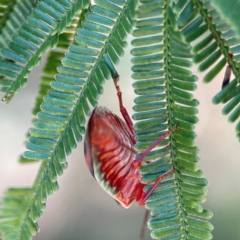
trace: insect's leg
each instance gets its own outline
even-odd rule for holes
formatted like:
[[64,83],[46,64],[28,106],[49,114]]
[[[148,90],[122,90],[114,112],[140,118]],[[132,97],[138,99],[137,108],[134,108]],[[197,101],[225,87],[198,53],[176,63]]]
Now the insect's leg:
[[[158,144],[162,141],[173,132],[178,129],[178,126],[175,126],[167,132],[159,137],[153,144],[139,155],[135,160],[135,164],[139,166],[143,158]],[[175,169],[173,168],[167,172],[159,177],[147,193],[143,195],[142,196],[139,202],[144,204],[149,197],[154,191],[157,187],[163,180],[165,178],[169,175],[175,171]]]
[[153,141],[153,144],[139,155],[135,160],[135,162],[141,162],[144,157],[148,155],[149,152],[161,142],[168,136],[173,132],[178,129],[178,126],[176,126],[174,127],[164,134],[159,137],[154,143]]
[[140,234],[139,240],[144,240],[144,238],[145,228],[147,223],[149,212],[149,210],[146,210],[143,221]]
[[118,80],[119,76],[117,75],[116,74],[113,78],[114,84],[117,91],[117,95],[119,100],[119,107],[122,115],[124,119],[132,134],[135,135],[133,123],[126,109],[123,105],[122,98],[122,93],[119,86],[117,82],[118,82]]
[[141,203],[145,203],[146,201],[155,190],[157,187],[164,179],[165,178],[169,175],[173,173],[176,170],[173,168],[167,172],[159,177],[157,180],[150,189],[142,198],[140,201]]
[[122,93],[120,88],[118,84],[119,78],[119,76],[117,72],[107,54],[103,54],[105,55],[103,56],[106,64],[108,67],[111,73],[115,87],[117,91],[117,95],[119,100],[119,107],[122,115],[126,123],[129,128],[129,129],[134,136],[135,136],[134,129],[134,127],[131,119],[126,109],[123,105],[122,98]]

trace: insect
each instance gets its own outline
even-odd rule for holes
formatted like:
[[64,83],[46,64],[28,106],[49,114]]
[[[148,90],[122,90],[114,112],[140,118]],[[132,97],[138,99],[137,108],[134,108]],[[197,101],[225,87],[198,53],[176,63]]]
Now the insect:
[[122,93],[118,84],[119,76],[107,55],[104,56],[105,61],[111,72],[119,101],[120,110],[125,121],[124,121],[105,107],[99,107],[95,108],[89,120],[85,137],[84,148],[86,163],[92,175],[106,192],[110,194],[121,206],[127,208],[135,201],[144,206],[148,198],[165,177],[174,172],[173,168],[158,178],[151,188],[146,194],[143,189],[147,185],[140,182],[141,176],[138,169],[142,166],[142,160],[153,148],[174,131],[178,128],[176,126],[161,136],[148,148],[136,157],[137,153],[138,153],[134,147],[136,143],[136,141],[133,124],[126,109],[123,105],[122,98]]

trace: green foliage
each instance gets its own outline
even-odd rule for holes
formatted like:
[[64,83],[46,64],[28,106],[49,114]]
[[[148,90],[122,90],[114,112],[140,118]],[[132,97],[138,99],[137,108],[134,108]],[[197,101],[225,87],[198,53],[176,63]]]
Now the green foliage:
[[[54,47],[57,42],[58,33],[62,33],[69,24],[70,24],[72,19],[81,11],[84,0],[82,1],[76,1],[72,3],[66,1],[62,1],[62,4],[52,1],[39,1],[36,7],[28,1],[24,1],[14,6],[12,15],[10,15],[9,25],[6,25],[2,31],[2,36],[1,57],[3,58],[0,63],[0,74],[4,77],[4,81],[10,83],[1,88],[1,91],[5,93],[2,101],[7,103],[19,89],[21,87],[26,85],[27,78],[30,71],[39,61],[42,55],[50,48]],[[19,11],[21,19],[18,22],[19,15]],[[16,22],[18,23],[16,27]]]
[[[230,114],[229,118],[229,122],[233,122],[238,121],[236,128],[237,137],[240,141],[239,124],[240,109],[239,104],[240,95],[239,91],[240,87],[240,78],[239,69],[240,65],[239,61],[240,45],[240,40],[235,36],[231,27],[225,22],[217,11],[210,5],[210,1],[190,1],[182,8],[180,0],[176,6],[175,6],[178,11],[180,10],[179,17],[181,23],[180,26],[185,37],[188,42],[193,42],[193,52],[195,55],[193,59],[195,63],[199,64],[198,70],[203,71],[208,70],[205,75],[204,80],[206,83],[212,81],[225,66],[227,62],[231,68],[234,75],[235,79],[213,98],[213,103],[216,104],[222,103],[226,104],[222,113],[225,115]],[[189,16],[188,12],[192,12]],[[201,41],[197,39],[201,37]]]
[[2,199],[0,211],[0,217],[1,221],[0,228],[0,232],[3,240],[4,239],[18,239],[22,222],[25,216],[26,212],[28,212],[29,208],[30,201],[29,195],[32,195],[33,191],[29,188],[9,188],[5,193],[5,197]]
[[[0,231],[2,239],[31,239],[38,231],[38,219],[42,216],[48,196],[58,189],[57,179],[67,167],[67,158],[77,146],[85,131],[86,117],[90,115],[92,108],[97,106],[99,97],[103,90],[102,85],[112,75],[104,60],[104,56],[108,55],[113,63],[117,64],[124,53],[127,35],[132,34],[134,38],[132,42],[132,69],[133,87],[136,94],[133,119],[136,120],[135,128],[137,141],[136,148],[143,151],[163,133],[177,126],[177,130],[173,133],[144,158],[145,163],[141,168],[142,182],[148,184],[145,192],[156,179],[170,169],[175,168],[174,173],[163,181],[146,202],[146,208],[150,209],[152,216],[148,223],[153,239],[212,239],[211,233],[213,226],[208,221],[212,216],[211,212],[202,208],[201,203],[205,201],[207,182],[197,164],[199,160],[194,131],[197,122],[198,100],[193,97],[193,92],[196,88],[197,77],[191,73],[192,60],[199,65],[199,71],[207,71],[204,78],[205,83],[212,81],[219,72],[226,64],[230,65],[235,78],[212,99],[215,104],[224,103],[223,114],[230,114],[229,119],[230,123],[239,120],[235,129],[240,140],[239,105],[240,96],[239,75],[239,41],[235,38],[234,33],[208,1],[192,0],[139,0],[95,0],[95,5],[88,8],[88,1],[47,0],[31,2],[23,1],[9,2],[1,1],[8,7],[1,22],[0,51],[0,78],[1,91],[5,93],[2,101],[8,103],[21,86],[25,86],[27,77],[30,71],[39,61],[44,52],[51,48],[55,48],[49,54],[42,78],[33,114],[35,118],[26,146],[27,150],[19,161],[25,163],[41,161],[41,166],[34,184],[30,189],[11,188],[7,191],[0,207]],[[21,11],[21,19],[17,14]]]
[[233,30],[235,31],[239,39],[240,33],[240,28],[238,23],[239,15],[239,9],[240,5],[239,1],[235,0],[223,1],[225,0],[213,0],[212,2],[213,6],[215,6],[219,13],[222,15],[229,25],[231,25]]
[[[132,53],[133,72],[132,77],[135,81],[133,85],[136,94],[141,96],[135,99],[134,114],[133,118],[138,121],[135,126],[138,142],[136,146],[139,150],[144,150],[148,146],[160,135],[165,131],[175,126],[179,127],[164,144],[164,147],[154,151],[145,158],[146,161],[156,157],[154,162],[149,163],[143,166],[140,170],[143,177],[142,182],[150,184],[155,181],[160,175],[174,167],[176,169],[174,175],[171,179],[164,181],[148,199],[146,205],[154,217],[147,223],[152,232],[151,236],[155,239],[185,239],[197,237],[201,239],[211,239],[212,235],[209,233],[213,228],[211,224],[207,221],[211,214],[208,210],[203,210],[199,203],[205,200],[207,180],[203,178],[197,165],[199,159],[197,155],[198,150],[195,141],[194,125],[199,120],[196,118],[198,102],[189,91],[194,91],[196,87],[195,81],[198,79],[188,69],[191,65],[191,46],[185,42],[182,33],[176,30],[177,23],[171,6],[167,2],[151,1],[151,3],[143,3],[139,8],[139,16],[133,35],[135,38],[132,43],[134,47]],[[162,20],[155,18],[149,20],[149,16],[153,9],[157,12],[161,12],[162,16]],[[148,41],[152,40],[153,34],[158,45],[153,45]],[[203,212],[208,212],[208,216],[204,215]],[[161,43],[158,41],[162,37]],[[146,84],[151,81],[151,85]],[[146,82],[145,86],[142,82]]]

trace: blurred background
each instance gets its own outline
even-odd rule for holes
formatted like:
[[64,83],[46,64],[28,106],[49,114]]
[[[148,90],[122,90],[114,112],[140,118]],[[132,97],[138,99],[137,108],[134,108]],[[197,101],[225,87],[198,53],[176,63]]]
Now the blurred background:
[[[85,164],[83,149],[83,144],[79,142],[78,147],[68,159],[69,167],[58,180],[60,190],[47,200],[47,206],[43,216],[39,221],[40,233],[35,236],[33,240],[96,240],[121,240],[125,239],[138,240],[145,209],[135,204],[128,210],[121,207],[106,193],[102,189],[90,174]],[[222,106],[213,106],[212,97],[220,90],[224,73],[223,71],[211,84],[202,84],[203,74],[195,72],[199,77],[198,88],[194,96],[200,101],[199,112],[199,122],[196,127],[197,138],[196,139],[197,145],[200,150],[199,155],[200,159],[199,164],[209,182],[207,200],[203,207],[209,209],[215,214],[211,221],[215,228],[213,232],[214,239],[220,240],[224,239],[233,240],[240,239],[240,173],[240,147],[235,135],[235,125],[228,124],[227,117],[221,115]],[[27,88],[21,89],[9,105],[0,104],[0,197],[2,198],[6,187],[31,186],[35,179],[40,163],[22,165],[17,162],[19,155],[25,151],[24,143],[26,134],[31,127],[31,110],[35,103],[41,70],[45,61],[45,56],[41,64],[33,70],[29,78]],[[134,96],[131,86],[133,82],[131,78],[130,43],[117,69],[120,76],[120,84],[123,94],[124,103],[131,116]],[[104,93],[100,98],[100,105],[105,106],[120,115],[115,89],[111,80],[108,80],[104,87]],[[147,230],[145,240],[151,239]]]

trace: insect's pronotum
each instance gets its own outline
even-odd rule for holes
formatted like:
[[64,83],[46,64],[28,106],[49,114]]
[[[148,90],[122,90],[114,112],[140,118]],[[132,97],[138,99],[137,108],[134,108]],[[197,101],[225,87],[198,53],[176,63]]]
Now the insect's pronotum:
[[119,101],[120,110],[124,119],[124,121],[105,107],[99,107],[95,108],[89,120],[84,143],[85,155],[85,159],[88,167],[91,173],[105,191],[109,193],[119,204],[126,208],[127,208],[135,201],[144,206],[148,198],[165,177],[174,172],[174,168],[168,171],[157,179],[151,188],[146,194],[143,190],[146,184],[141,183],[141,174],[139,173],[139,169],[142,165],[142,159],[158,144],[173,132],[177,127],[172,128],[167,132],[159,137],[152,145],[136,157],[138,152],[134,147],[136,143],[135,134],[133,124],[126,109],[123,105],[121,89],[118,85],[119,76],[107,55],[104,55],[105,62],[110,70],[112,75],[113,81],[116,88]]

